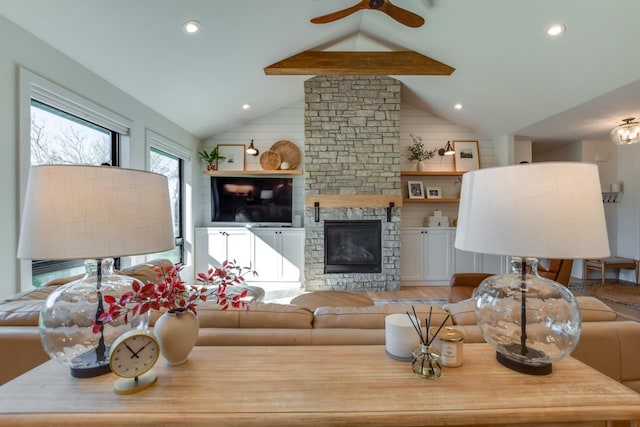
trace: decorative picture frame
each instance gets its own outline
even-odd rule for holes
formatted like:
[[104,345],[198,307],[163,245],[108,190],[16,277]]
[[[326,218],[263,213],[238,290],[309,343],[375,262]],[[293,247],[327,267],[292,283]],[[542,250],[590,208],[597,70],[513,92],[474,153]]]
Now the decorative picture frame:
[[407,182],[408,188],[408,193],[409,199],[425,199],[423,183],[420,181],[409,181]]
[[480,165],[478,142],[477,140],[460,140],[458,141],[454,140],[453,144],[455,152],[454,159],[455,170],[464,172],[479,169]]
[[442,191],[440,187],[427,187],[426,190],[426,198],[429,199],[442,199]]
[[245,144],[217,144],[219,157],[224,157],[223,160],[218,159],[217,166],[218,171],[245,171],[245,158],[246,148]]

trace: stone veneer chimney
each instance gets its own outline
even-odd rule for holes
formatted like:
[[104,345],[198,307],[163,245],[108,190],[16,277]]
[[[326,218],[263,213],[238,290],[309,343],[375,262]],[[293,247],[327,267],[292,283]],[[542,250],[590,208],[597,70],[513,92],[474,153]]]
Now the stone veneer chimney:
[[[399,139],[401,82],[387,76],[318,76],[305,81],[305,195],[328,195],[401,194]],[[393,208],[391,221],[387,221],[387,208],[359,207],[331,208],[320,206],[320,222],[315,222],[314,207],[305,208],[305,290],[335,290],[356,291],[379,290],[398,290],[400,285],[400,208]],[[368,220],[377,219],[382,220],[382,272],[369,274],[354,273],[324,274],[324,220],[355,220],[359,219]]]

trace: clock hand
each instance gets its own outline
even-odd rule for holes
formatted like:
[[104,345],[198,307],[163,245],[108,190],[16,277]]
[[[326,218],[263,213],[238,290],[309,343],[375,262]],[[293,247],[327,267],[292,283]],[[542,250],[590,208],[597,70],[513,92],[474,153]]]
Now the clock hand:
[[147,346],[152,342],[149,341],[137,351],[133,353],[134,354],[130,357],[133,358],[135,356],[137,358],[139,358],[138,354]]
[[139,358],[138,354],[125,342],[124,344],[126,347],[132,354],[131,358],[135,357],[138,358]]

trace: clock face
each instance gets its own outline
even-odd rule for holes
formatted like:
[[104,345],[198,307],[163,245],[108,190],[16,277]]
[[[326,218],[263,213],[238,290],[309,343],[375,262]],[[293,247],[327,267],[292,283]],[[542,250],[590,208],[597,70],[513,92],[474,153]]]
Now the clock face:
[[160,351],[158,342],[155,337],[151,333],[137,330],[133,330],[121,335],[114,343],[110,351],[110,366],[112,371],[119,376],[126,378],[132,378],[137,377],[145,373],[151,369],[159,358]]

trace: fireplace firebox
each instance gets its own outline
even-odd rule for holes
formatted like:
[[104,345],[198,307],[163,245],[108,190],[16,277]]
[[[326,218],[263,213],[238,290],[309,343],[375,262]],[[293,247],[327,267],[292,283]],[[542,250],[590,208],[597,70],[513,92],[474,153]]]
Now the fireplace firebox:
[[343,221],[324,221],[325,273],[380,273],[382,269],[381,265],[382,255],[381,220],[347,220]]

